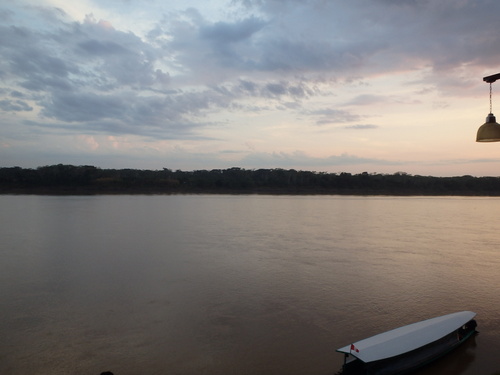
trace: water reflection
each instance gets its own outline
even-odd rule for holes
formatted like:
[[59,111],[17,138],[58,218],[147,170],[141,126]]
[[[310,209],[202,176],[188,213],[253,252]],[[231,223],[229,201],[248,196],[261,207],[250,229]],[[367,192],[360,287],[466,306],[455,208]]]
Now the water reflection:
[[108,368],[118,375],[143,373],[210,374],[330,374],[341,368],[343,359],[335,349],[357,340],[416,321],[461,310],[475,310],[481,334],[426,369],[421,374],[493,374],[498,372],[497,353],[500,348],[500,321],[497,316],[500,303],[495,285],[500,285],[498,242],[495,213],[500,211],[499,199],[473,198],[305,197],[231,196],[40,197],[0,196],[0,235],[3,241],[0,280],[0,307],[4,316],[0,323],[0,372],[14,375],[30,373],[40,374],[97,373]]

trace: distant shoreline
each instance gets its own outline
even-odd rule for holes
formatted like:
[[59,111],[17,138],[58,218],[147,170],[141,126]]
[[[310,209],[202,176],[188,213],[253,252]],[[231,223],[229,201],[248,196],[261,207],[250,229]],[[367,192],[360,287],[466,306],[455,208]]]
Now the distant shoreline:
[[4,188],[0,187],[0,195],[32,195],[65,196],[114,195],[271,195],[282,196],[286,195],[293,196],[332,195],[345,196],[444,196],[485,197],[493,197],[500,196],[500,193],[494,192],[450,192],[444,193],[417,191],[380,191],[352,189],[341,190],[331,189],[272,189],[268,188],[250,189],[175,189],[168,190],[151,188],[125,188],[101,189],[81,186],[83,187],[56,187],[50,188],[46,187],[26,188]]
[[341,173],[331,173],[277,169],[265,169],[249,170],[236,167],[225,169],[186,171],[165,169],[161,170],[102,169],[91,166],[76,166],[59,164],[31,169],[16,167],[0,168],[0,194],[33,195],[128,195],[219,194],[306,195],[399,196],[500,196],[500,177],[490,177],[458,176],[454,177],[413,176],[403,172],[392,174],[383,174],[363,172],[359,174]]

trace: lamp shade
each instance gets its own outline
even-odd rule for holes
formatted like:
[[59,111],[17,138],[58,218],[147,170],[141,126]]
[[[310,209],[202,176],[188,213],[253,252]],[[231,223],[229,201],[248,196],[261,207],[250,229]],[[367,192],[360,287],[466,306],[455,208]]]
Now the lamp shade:
[[497,123],[494,115],[491,113],[489,113],[484,124],[480,126],[477,132],[477,136],[476,141],[479,142],[495,142],[500,141],[500,124]]

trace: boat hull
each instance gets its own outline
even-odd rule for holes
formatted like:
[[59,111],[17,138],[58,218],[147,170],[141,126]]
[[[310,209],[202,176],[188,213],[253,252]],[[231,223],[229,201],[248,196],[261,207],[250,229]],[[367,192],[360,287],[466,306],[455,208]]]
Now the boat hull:
[[450,352],[476,333],[476,322],[472,320],[466,324],[466,325],[435,341],[412,351],[393,357],[371,362],[364,362],[358,359],[352,360],[344,365],[342,373],[346,375],[354,374],[379,375],[391,375],[402,374],[413,371],[430,363]]

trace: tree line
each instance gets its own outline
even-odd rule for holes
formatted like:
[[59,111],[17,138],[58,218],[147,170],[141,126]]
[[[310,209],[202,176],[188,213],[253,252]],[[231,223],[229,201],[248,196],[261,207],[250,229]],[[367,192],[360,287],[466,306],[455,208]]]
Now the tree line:
[[58,164],[34,169],[15,167],[0,168],[0,193],[65,194],[118,194],[149,193],[153,194],[186,193],[259,193],[282,194],[339,194],[362,195],[431,195],[500,196],[500,177],[475,177],[470,175],[453,177],[438,177],[413,175],[402,172],[386,174],[364,172],[359,174],[318,172],[276,168],[270,169],[245,169],[236,167],[224,169],[184,171],[165,168],[160,170],[116,169],[103,169],[92,166],[79,166]]

